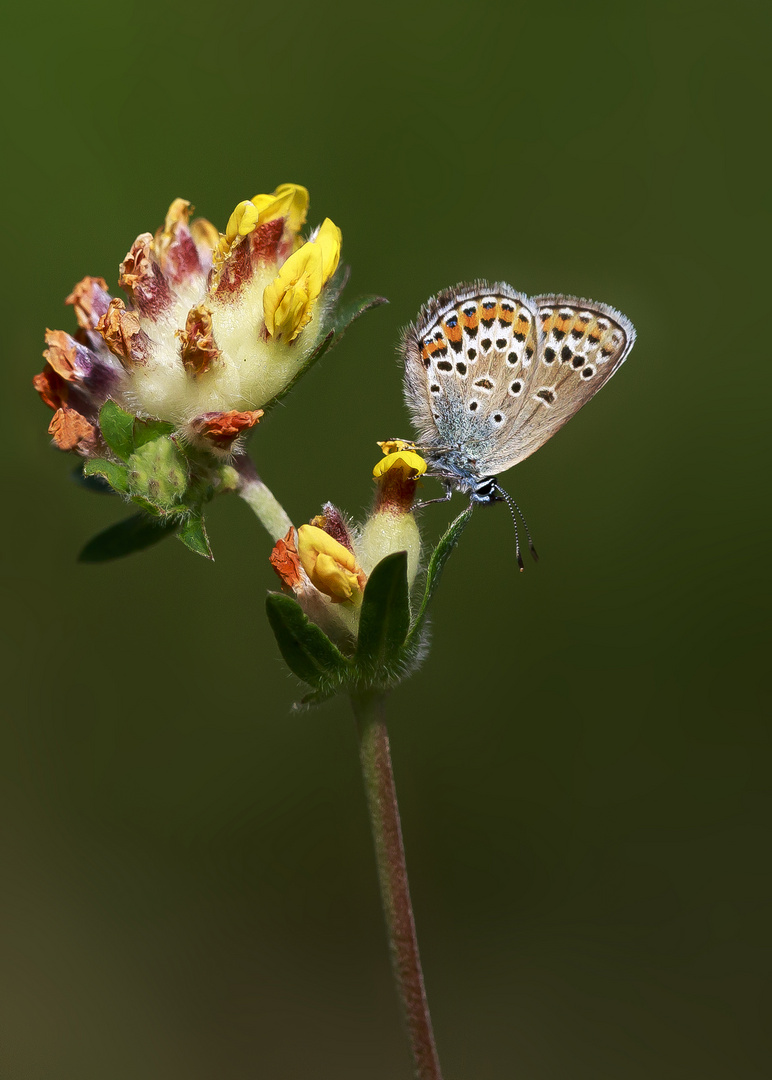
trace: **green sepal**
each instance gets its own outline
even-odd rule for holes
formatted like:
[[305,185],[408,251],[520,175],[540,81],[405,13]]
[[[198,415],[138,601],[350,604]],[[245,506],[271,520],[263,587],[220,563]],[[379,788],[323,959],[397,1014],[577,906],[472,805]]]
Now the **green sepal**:
[[350,664],[343,655],[318,626],[310,621],[296,600],[282,593],[269,593],[266,602],[267,616],[284,660],[296,676],[309,685],[327,695],[346,680],[350,672]]
[[177,534],[180,541],[193,552],[211,560],[214,559],[209,542],[202,515],[193,513],[184,520]]
[[84,464],[83,471],[83,476],[87,478],[98,477],[102,479],[115,491],[124,495],[128,490],[128,472],[126,466],[103,459],[91,459]]
[[407,572],[407,551],[398,551],[387,556],[376,565],[367,582],[363,596],[355,661],[356,666],[367,672],[383,672],[388,675],[404,644],[410,627],[410,608]]
[[133,451],[134,447],[134,429],[135,417],[122,409],[111,400],[107,400],[102,407],[99,414],[99,425],[101,433],[106,443],[121,460],[126,461]]
[[471,504],[453,520],[445,533],[440,539],[431,556],[427,572],[423,596],[405,644],[408,650],[412,644],[418,640],[427,612],[430,601],[436,589],[444,567],[452,551],[458,542],[463,531],[471,518],[475,506]]
[[156,543],[177,531],[178,522],[167,522],[141,514],[137,514],[105,529],[90,540],[81,551],[78,557],[79,562],[102,562],[125,556],[144,549]]

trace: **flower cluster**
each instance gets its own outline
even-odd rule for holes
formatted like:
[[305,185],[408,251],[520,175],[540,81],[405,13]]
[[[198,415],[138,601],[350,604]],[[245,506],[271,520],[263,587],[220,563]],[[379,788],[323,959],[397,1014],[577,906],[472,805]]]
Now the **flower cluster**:
[[302,704],[323,700],[343,688],[355,693],[371,687],[389,688],[413,671],[425,652],[425,619],[428,605],[446,560],[472,512],[468,507],[450,527],[430,557],[421,595],[417,602],[412,594],[419,569],[421,542],[412,507],[419,477],[426,471],[426,462],[411,448],[392,449],[397,444],[381,444],[386,454],[373,471],[378,487],[372,513],[360,528],[351,524],[331,502],[308,524],[290,528],[273,549],[270,560],[286,592],[268,594],[268,616],[285,660],[294,673],[312,688]]
[[53,329],[46,332],[45,368],[34,380],[35,389],[54,413],[48,429],[56,446],[87,459],[86,473],[97,474],[116,490],[156,516],[187,515],[223,486],[228,464],[241,450],[245,435],[359,314],[382,300],[370,297],[341,312],[335,307],[347,274],[340,268],[341,232],[329,217],[304,240],[301,236],[310,201],[305,187],[284,183],[271,194],[260,194],[237,205],[222,235],[206,218],[191,219],[192,204],[179,198],[171,204],[162,229],[139,235],[121,264],[118,283],[128,299],[112,297],[102,277],[85,277],[67,298],[80,327],[75,334]]
[[274,546],[270,561],[282,582],[295,596],[306,614],[346,651],[356,639],[364,589],[375,566],[393,552],[406,551],[408,588],[412,586],[418,570],[421,544],[419,531],[411,509],[418,479],[426,471],[426,462],[415,452],[401,451],[382,458],[372,472],[378,483],[373,511],[361,528],[354,525],[331,502],[324,505],[322,513],[297,529],[293,527]]

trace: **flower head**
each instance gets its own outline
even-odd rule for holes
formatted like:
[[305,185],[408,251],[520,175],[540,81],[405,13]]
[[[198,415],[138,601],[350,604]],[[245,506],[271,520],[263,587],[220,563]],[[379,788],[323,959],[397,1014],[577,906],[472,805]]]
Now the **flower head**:
[[285,594],[273,592],[267,598],[267,613],[283,657],[292,671],[313,689],[300,704],[320,702],[344,688],[356,692],[393,687],[418,667],[428,652],[427,610],[445,564],[474,509],[470,504],[450,525],[430,556],[420,590],[415,589],[421,541],[412,506],[418,480],[427,466],[413,445],[393,442],[381,445],[387,455],[374,469],[377,486],[373,512],[361,527],[354,527],[330,502],[308,525],[292,528],[275,545],[270,560],[285,589]]
[[[265,412],[343,332],[348,324],[382,298],[366,298],[342,315],[335,304],[346,279],[340,266],[341,232],[328,217],[305,240],[301,234],[310,204],[307,189],[297,184],[282,184],[273,192],[239,202],[221,233],[205,218],[191,218],[193,207],[184,199],[173,200],[161,229],[138,236],[121,264],[118,282],[127,299],[112,296],[102,277],[87,277],[77,284],[65,302],[73,308],[79,329],[73,334],[54,329],[46,332],[45,368],[32,382],[45,404],[55,412],[48,429],[57,447],[88,459],[88,469],[152,513],[188,513],[210,497],[224,469]],[[152,429],[153,437],[174,444],[145,452],[140,474],[152,468],[141,494],[129,482],[147,422],[164,425]],[[166,461],[184,457],[186,485],[174,498],[153,502],[152,493],[166,486]]]
[[[51,430],[57,445],[87,455],[98,445],[98,437],[86,437],[85,423],[96,429],[99,409],[108,397],[133,414],[170,422],[182,440],[216,453],[227,453],[260,416],[260,411],[284,392],[327,335],[330,310],[336,291],[329,286],[339,264],[341,233],[329,219],[304,242],[300,236],[310,202],[306,188],[284,183],[270,195],[258,195],[237,205],[222,235],[205,219],[191,219],[192,206],[181,198],[172,202],[161,230],[139,235],[121,264],[119,281],[128,301],[110,296],[103,278],[87,277],[68,296],[81,329],[74,337],[61,331],[48,331],[45,370],[34,382],[44,401],[58,412]],[[241,418],[236,422],[212,423],[217,416]]]

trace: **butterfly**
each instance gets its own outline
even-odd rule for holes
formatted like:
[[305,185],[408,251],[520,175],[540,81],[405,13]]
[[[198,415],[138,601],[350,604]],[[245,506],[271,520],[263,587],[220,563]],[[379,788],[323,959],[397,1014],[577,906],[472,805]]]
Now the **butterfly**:
[[[447,500],[455,489],[469,494],[472,503],[508,502],[515,526],[518,564],[523,568],[517,532],[516,504],[498,483],[498,474],[525,460],[575,415],[621,366],[635,342],[635,329],[627,317],[610,306],[585,299],[555,294],[529,297],[506,284],[478,280],[446,289],[423,305],[415,322],[404,331],[401,347],[405,368],[404,388],[407,405],[419,437],[419,448],[429,463],[428,473],[445,483]],[[526,526],[530,550],[537,558]]]

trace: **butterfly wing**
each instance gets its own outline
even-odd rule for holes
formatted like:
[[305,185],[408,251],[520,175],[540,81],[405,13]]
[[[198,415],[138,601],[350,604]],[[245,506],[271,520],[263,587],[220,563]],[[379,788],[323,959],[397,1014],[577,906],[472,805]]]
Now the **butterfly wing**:
[[542,339],[537,310],[532,300],[505,284],[478,281],[460,284],[434,297],[421,309],[417,321],[407,329],[402,340],[405,363],[405,398],[422,446],[463,450],[472,471],[483,475],[512,413],[511,385],[518,379],[522,389],[536,362]]
[[627,317],[607,305],[580,298],[545,294],[530,301],[537,309],[541,332],[536,361],[524,374],[523,383],[507,415],[506,427],[491,456],[485,463],[485,473],[495,474],[505,471],[529,456],[540,447],[579,411],[616,372],[629,354],[635,339],[634,327]]

